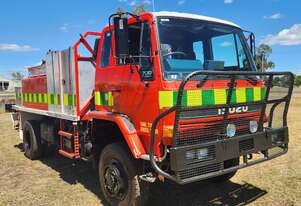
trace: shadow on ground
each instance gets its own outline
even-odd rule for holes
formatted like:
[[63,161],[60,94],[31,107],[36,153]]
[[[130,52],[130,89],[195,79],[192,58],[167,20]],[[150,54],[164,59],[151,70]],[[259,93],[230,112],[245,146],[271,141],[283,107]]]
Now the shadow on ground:
[[[268,192],[248,183],[238,184],[230,181],[220,184],[216,184],[206,181],[201,183],[195,183],[183,186],[169,182],[165,184],[159,182],[152,185],[150,191],[150,197],[148,206],[159,206],[163,205],[184,206],[200,206],[207,205],[205,206],[227,205],[231,206],[238,205],[245,205],[265,195]],[[58,172],[64,181],[70,184],[82,184],[87,189],[97,195],[102,200],[103,198],[100,193],[98,179],[96,172],[93,168],[91,163],[80,161],[76,161],[70,160],[58,155],[53,155],[53,156],[45,158],[41,160],[44,164]],[[22,145],[14,145],[21,150],[22,150]]]

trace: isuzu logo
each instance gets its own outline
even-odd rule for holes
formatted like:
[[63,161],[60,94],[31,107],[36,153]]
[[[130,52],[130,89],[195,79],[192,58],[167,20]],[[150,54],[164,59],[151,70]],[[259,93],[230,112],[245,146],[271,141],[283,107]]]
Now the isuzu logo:
[[[248,106],[243,106],[239,107],[235,107],[229,108],[229,114],[233,114],[247,112],[249,110]],[[225,108],[222,108],[218,109],[218,115],[224,115],[226,110]]]

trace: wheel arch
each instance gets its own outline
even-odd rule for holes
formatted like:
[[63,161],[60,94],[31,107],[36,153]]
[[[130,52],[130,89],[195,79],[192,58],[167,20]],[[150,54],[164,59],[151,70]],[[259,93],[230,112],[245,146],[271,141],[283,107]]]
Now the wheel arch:
[[145,155],[146,153],[145,149],[140,139],[134,126],[131,122],[128,117],[120,114],[115,114],[96,111],[94,111],[87,114],[87,115],[91,121],[92,120],[93,124],[93,128],[92,129],[94,138],[98,138],[96,132],[96,131],[102,127],[107,126],[106,129],[105,135],[109,134],[112,135],[112,139],[106,140],[104,140],[104,142],[111,143],[115,141],[118,141],[118,139],[113,139],[117,137],[115,136],[121,137],[122,142],[124,140],[132,154],[135,159],[140,159],[142,155]]

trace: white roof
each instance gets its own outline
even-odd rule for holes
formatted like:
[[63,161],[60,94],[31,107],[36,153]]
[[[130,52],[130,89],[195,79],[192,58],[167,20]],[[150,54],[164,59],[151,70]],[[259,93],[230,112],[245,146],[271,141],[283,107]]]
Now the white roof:
[[240,28],[241,27],[232,22],[216,18],[205,16],[193,14],[186,13],[174,12],[163,11],[159,12],[152,12],[152,14],[156,17],[160,16],[173,17],[177,17],[186,18],[202,20],[207,21],[219,23],[229,25]]
[[0,77],[0,82],[10,82],[10,80],[6,79],[1,76]]

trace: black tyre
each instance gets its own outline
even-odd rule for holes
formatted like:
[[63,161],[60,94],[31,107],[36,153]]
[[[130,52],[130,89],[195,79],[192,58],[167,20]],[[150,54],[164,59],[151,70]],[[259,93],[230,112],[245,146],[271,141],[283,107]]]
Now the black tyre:
[[27,157],[32,160],[34,160],[39,159],[42,155],[42,147],[41,140],[39,134],[39,128],[36,121],[27,121],[24,123],[23,130],[23,145],[26,158]]
[[[233,171],[235,172],[231,172],[220,176],[215,177],[211,179],[213,181],[211,182],[220,183],[225,182],[230,180],[237,172],[238,171]],[[236,159],[231,159],[224,162],[224,168],[229,168],[233,166],[235,166],[239,164],[239,158],[234,158]]]
[[148,190],[149,186],[148,183],[141,181],[138,176],[138,169],[137,164],[127,149],[123,144],[118,143],[114,143],[106,146],[103,150],[100,156],[98,167],[99,169],[99,176],[101,191],[107,202],[112,206],[141,206],[145,204],[147,200],[148,196]]

